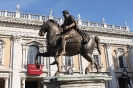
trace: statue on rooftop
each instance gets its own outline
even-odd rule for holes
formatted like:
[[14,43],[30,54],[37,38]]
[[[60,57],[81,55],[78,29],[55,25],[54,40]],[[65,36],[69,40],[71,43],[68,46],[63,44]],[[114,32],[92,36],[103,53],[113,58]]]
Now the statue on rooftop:
[[20,5],[18,3],[16,6],[16,12],[19,12]]

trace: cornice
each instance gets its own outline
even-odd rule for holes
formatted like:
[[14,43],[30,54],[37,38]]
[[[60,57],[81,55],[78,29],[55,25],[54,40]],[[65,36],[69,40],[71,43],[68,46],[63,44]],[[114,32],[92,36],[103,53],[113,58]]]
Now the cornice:
[[88,34],[94,36],[102,36],[107,37],[118,38],[131,39],[132,37],[133,36],[121,35],[113,34],[103,33],[90,31],[87,31]]
[[[18,18],[8,17],[0,16],[0,26],[5,27],[10,27],[19,28],[32,29],[39,30],[41,25],[42,25],[42,21],[39,21],[34,19],[30,19]],[[133,32],[127,31],[128,30],[123,30],[117,29],[119,30],[114,29],[110,29],[104,28],[100,27],[102,28],[95,27],[83,26],[79,26],[83,31],[99,36],[99,35],[102,36],[118,37],[125,38],[132,38],[133,36]]]
[[114,40],[104,39],[100,39],[100,43],[109,44],[114,44],[118,45],[116,44],[121,45],[133,45],[133,43],[130,41],[126,41],[126,42],[121,40],[117,41],[119,40]]
[[32,32],[28,32],[22,31],[24,32],[20,31],[14,31],[4,30],[0,29],[0,35],[5,35],[3,36],[7,35],[6,36],[19,35],[23,37],[30,37],[34,38],[32,37],[39,38],[45,38],[42,36],[40,36],[36,33]]
[[35,26],[40,25],[41,25],[43,21],[39,21],[34,19],[32,20],[33,19],[28,20],[30,19],[19,18],[7,17],[0,16],[0,22],[4,22],[15,23],[19,23],[17,24],[21,23],[19,24],[32,25],[37,25]]
[[123,30],[109,29],[105,28],[91,27],[82,27],[84,26],[80,27],[83,31],[88,32],[96,33],[105,34],[115,35],[124,36],[128,36],[133,37],[133,32],[128,31],[124,30]]
[[[40,36],[36,33],[28,32],[16,31],[2,30],[0,28],[0,35],[6,35],[10,36],[15,35],[20,35],[22,37],[27,37],[34,38],[32,37],[36,38],[40,38],[44,39],[46,37]],[[100,43],[106,43],[115,44],[128,45],[133,45],[133,43],[131,41],[127,41],[127,42],[119,40],[120,41],[116,40],[104,39],[100,39]]]

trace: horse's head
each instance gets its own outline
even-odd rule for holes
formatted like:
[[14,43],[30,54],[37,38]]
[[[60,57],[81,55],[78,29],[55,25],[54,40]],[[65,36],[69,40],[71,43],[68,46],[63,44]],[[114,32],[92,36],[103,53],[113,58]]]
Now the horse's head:
[[47,24],[44,20],[43,22],[43,23],[39,32],[39,36],[45,36],[43,35],[47,32],[48,26]]
[[40,32],[39,30],[39,35],[42,36],[44,36],[45,33],[48,32],[52,34],[52,35],[56,34],[54,35],[59,34],[62,32],[62,29],[59,24],[55,21],[50,19],[51,20],[45,21],[47,22],[44,21],[42,26],[41,27]]

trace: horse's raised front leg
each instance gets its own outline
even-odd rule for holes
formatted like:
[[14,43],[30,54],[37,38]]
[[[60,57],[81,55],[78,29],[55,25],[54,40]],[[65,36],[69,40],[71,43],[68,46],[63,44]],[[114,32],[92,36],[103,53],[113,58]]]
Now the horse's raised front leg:
[[50,57],[50,54],[48,52],[40,53],[40,52],[36,54],[35,63],[36,65],[40,64],[38,62],[38,56],[49,57]]
[[57,63],[57,69],[58,69],[55,74],[54,76],[56,76],[60,74],[61,73],[61,69],[59,65],[59,56],[56,56],[54,57]]

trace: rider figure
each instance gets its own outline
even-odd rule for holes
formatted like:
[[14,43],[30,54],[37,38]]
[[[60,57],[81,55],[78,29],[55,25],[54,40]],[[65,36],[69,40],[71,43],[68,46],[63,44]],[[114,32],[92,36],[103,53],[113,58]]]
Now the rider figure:
[[74,36],[75,32],[74,30],[76,29],[76,22],[73,16],[68,14],[70,13],[66,10],[62,11],[62,12],[65,19],[64,22],[65,23],[60,26],[63,28],[63,33],[61,37],[62,42],[61,46],[62,45],[61,49],[62,47],[62,50],[60,54],[61,55],[66,54],[65,50],[66,40],[66,39]]
[[[71,15],[68,14],[70,13],[66,10],[62,11],[62,12],[65,19],[63,24],[61,26],[63,29],[63,33],[61,37],[62,43],[61,45],[62,47],[61,46],[62,50],[60,54],[61,55],[66,54],[65,49],[66,43],[66,39],[73,37],[76,35],[75,30],[82,36],[83,40],[83,41],[86,40],[86,36],[84,37],[85,34],[79,29],[76,23],[76,22],[75,18]],[[86,41],[85,42],[87,42],[89,40]]]
[[[81,35],[83,40],[82,39],[82,44],[84,44],[88,42],[90,38],[87,33],[84,32],[80,30],[76,23],[75,18],[71,15],[68,14],[70,13],[66,10],[62,11],[62,12],[65,19],[63,24],[61,26],[63,30],[63,32],[61,36],[61,40],[62,40],[61,44],[61,48],[62,48],[60,53],[58,54],[61,55],[66,54],[65,49],[66,43],[66,39],[73,37],[76,35],[75,30]],[[55,60],[54,62],[49,65],[52,65],[57,64],[57,63]]]

